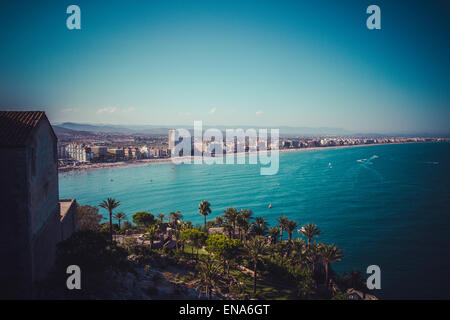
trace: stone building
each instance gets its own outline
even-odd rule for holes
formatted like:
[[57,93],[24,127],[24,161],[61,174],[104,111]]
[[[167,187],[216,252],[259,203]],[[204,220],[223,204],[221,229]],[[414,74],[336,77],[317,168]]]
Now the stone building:
[[30,298],[37,297],[38,285],[44,279],[54,265],[56,244],[71,235],[77,228],[76,213],[74,200],[61,202],[65,212],[61,212],[58,185],[57,138],[44,112],[40,111],[0,111],[0,183],[1,187],[0,200],[2,204],[0,212],[0,298]]

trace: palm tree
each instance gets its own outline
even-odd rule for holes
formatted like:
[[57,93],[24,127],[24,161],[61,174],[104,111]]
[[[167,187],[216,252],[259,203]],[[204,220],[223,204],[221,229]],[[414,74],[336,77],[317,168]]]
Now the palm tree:
[[157,216],[157,217],[160,221],[162,224],[164,221],[165,214],[161,213],[160,212]]
[[305,248],[304,253],[305,256],[308,261],[311,265],[311,269],[313,276],[314,274],[316,265],[319,260],[320,256],[321,256],[322,244],[318,244],[315,240],[314,242],[310,244],[310,246]]
[[233,237],[233,229],[234,231],[233,225],[229,222],[227,221],[223,227],[223,231],[228,234],[228,236],[231,240]]
[[240,227],[243,234],[243,240],[246,241],[247,241],[248,235],[250,233],[252,225],[249,221],[243,221],[240,223]]
[[145,237],[150,243],[150,249],[152,249],[153,241],[157,239],[158,235],[157,228],[155,225],[152,225],[152,226],[148,228],[146,234],[145,232]]
[[310,223],[298,230],[298,232],[304,235],[307,239],[307,244],[309,248],[309,246],[312,238],[319,236],[322,233],[316,224]]
[[175,224],[174,232],[175,240],[176,250],[178,250],[180,239],[181,241],[181,233],[183,229],[184,225],[182,224],[177,224],[176,226]]
[[265,239],[263,236],[256,236],[252,238],[245,244],[245,246],[249,259],[253,261],[254,268],[253,273],[254,271],[253,278],[253,294],[256,294],[256,288],[257,268],[258,262],[261,260],[262,256],[266,253],[267,249],[267,247]]
[[268,224],[265,218],[261,217],[257,217],[252,224],[252,230],[255,235],[265,236],[268,232]]
[[325,268],[325,281],[327,288],[328,286],[328,281],[329,265],[332,263],[340,261],[343,256],[343,250],[338,249],[337,245],[331,244],[333,245],[326,245],[322,246],[320,256],[324,264]]
[[239,210],[239,215],[246,219],[246,220],[250,220],[253,214],[253,212],[251,210],[247,209],[241,209],[243,210]]
[[215,219],[215,223],[217,227],[222,227],[224,223],[223,217],[221,216],[217,216]]
[[200,263],[196,265],[199,272],[200,278],[200,283],[204,286],[206,295],[208,299],[211,299],[211,290],[215,285],[220,273],[220,265],[215,261],[209,257],[199,261]]
[[245,228],[245,223],[246,225],[247,221],[243,216],[239,215],[237,218],[236,224],[238,231],[238,239],[241,240],[242,240],[243,229]]
[[280,234],[280,229],[277,227],[270,227],[269,231],[269,235],[270,233],[272,243],[275,244],[277,243],[277,240]]
[[304,265],[307,259],[306,257],[305,242],[303,239],[293,239],[292,244],[292,251],[293,249],[292,255],[293,261],[296,261],[299,266]]
[[175,229],[175,227],[178,222],[179,221],[183,219],[183,215],[179,212],[181,211],[178,211],[174,212],[170,212],[170,214],[169,215],[172,221],[172,225]]
[[103,200],[103,201],[99,206],[108,210],[109,211],[110,229],[110,236],[111,244],[113,240],[112,235],[113,234],[112,227],[112,213],[113,209],[114,209],[120,205],[120,201],[117,201],[113,198],[107,198],[107,200]]
[[114,219],[118,221],[118,226],[120,230],[121,225],[121,221],[124,220],[128,219],[127,218],[126,214],[123,212],[117,212],[114,216],[113,215]]
[[200,202],[198,209],[200,214],[204,216],[204,228],[206,232],[206,216],[209,214],[211,214],[210,204],[208,201],[204,200]]
[[247,209],[242,209],[238,211],[238,215],[236,221],[238,227],[239,239],[242,240],[241,234],[242,228],[246,226],[247,222],[248,224],[250,220],[253,214],[253,213],[251,210]]
[[283,215],[276,219],[276,220],[279,224],[279,225],[281,231],[280,236],[280,241],[283,241],[283,230],[285,230],[285,226],[287,223],[288,219],[287,217]]
[[284,227],[288,234],[288,239],[291,244],[292,241],[292,235],[295,230],[296,229],[298,224],[295,221],[291,220],[287,220],[287,221]]
[[224,212],[224,215],[227,221],[228,222],[232,225],[233,229],[233,234],[232,238],[236,237],[235,236],[236,225],[238,214],[238,210],[230,207],[231,208],[227,208]]

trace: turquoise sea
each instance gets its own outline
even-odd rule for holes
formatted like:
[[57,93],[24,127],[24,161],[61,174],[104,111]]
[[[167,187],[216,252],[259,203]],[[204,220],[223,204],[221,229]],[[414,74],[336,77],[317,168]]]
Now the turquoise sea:
[[323,232],[319,239],[329,243],[334,243],[344,250],[345,258],[332,266],[339,272],[357,268],[365,273],[367,266],[374,264],[381,267],[381,289],[374,294],[382,298],[450,298],[450,143],[419,143],[411,144],[385,145],[280,153],[280,168],[278,174],[271,176],[261,176],[259,165],[177,165],[167,163],[93,170],[60,174],[60,198],[76,198],[80,204],[98,205],[104,198],[113,197],[121,202],[119,209],[130,216],[137,211],[147,210],[155,214],[180,210],[186,219],[201,224],[202,218],[197,211],[198,203],[202,200],[208,200],[212,205],[212,218],[222,213],[226,207],[246,208],[251,209],[255,216],[263,216],[274,226],[276,217],[284,215],[302,224],[312,222],[318,225]]

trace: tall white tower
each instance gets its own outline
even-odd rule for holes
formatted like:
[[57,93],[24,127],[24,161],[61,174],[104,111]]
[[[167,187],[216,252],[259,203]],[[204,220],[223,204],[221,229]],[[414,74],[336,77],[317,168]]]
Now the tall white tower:
[[173,154],[175,146],[175,132],[177,132],[173,129],[170,129],[168,132],[168,143],[169,149],[171,153],[172,154]]

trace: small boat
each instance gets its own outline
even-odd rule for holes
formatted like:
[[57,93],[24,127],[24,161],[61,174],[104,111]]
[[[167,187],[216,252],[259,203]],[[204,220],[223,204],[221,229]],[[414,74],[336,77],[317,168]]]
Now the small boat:
[[268,207],[270,208],[268,209],[272,208],[272,206],[270,203]]

